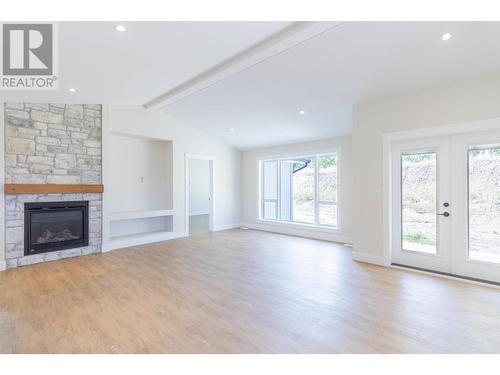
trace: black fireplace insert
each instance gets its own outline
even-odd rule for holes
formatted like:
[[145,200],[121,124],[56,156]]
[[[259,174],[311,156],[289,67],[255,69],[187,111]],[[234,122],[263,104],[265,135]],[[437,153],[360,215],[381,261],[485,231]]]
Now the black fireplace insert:
[[88,246],[89,238],[88,201],[73,201],[69,202],[49,202],[25,203],[25,236],[24,255],[31,255],[61,250]]

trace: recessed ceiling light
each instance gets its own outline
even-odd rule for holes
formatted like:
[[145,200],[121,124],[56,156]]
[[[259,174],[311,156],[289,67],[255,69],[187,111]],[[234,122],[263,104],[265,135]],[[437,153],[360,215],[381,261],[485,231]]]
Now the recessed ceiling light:
[[235,129],[231,127],[232,128],[227,129],[231,132],[234,132],[235,130]]
[[68,92],[69,90],[69,92],[74,93],[77,91],[75,88],[69,88]]
[[119,32],[126,32],[127,30],[126,26],[122,25],[123,24],[119,24],[114,26],[114,29]]
[[452,34],[448,33],[446,33],[442,35],[441,39],[444,41],[446,41],[452,38]]
[[304,110],[300,110],[299,113],[299,114],[304,115],[305,113],[305,111]]

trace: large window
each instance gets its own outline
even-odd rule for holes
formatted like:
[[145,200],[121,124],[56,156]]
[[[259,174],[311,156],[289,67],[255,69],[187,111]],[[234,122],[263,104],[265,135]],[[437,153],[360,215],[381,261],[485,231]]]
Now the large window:
[[261,203],[260,218],[266,220],[272,220],[334,227],[338,227],[338,152],[329,154],[260,161],[261,195]]

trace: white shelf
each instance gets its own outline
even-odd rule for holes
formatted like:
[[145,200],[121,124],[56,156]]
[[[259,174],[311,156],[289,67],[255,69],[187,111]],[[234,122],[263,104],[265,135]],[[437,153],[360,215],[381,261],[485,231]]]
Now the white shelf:
[[163,231],[153,231],[149,232],[145,232],[136,234],[114,236],[110,238],[111,242],[122,241],[129,241],[133,239],[138,239],[144,237],[156,237],[164,235],[169,235],[173,232]]
[[111,221],[127,220],[131,219],[148,218],[166,216],[171,216],[174,214],[174,210],[145,210],[143,211],[133,211],[115,212],[111,212],[109,215],[110,222]]
[[176,233],[168,231],[154,231],[131,235],[127,235],[115,236],[110,238],[110,243],[104,245],[103,251],[105,252],[110,251],[116,249],[139,245],[143,244],[163,241],[184,236],[186,234],[180,233]]

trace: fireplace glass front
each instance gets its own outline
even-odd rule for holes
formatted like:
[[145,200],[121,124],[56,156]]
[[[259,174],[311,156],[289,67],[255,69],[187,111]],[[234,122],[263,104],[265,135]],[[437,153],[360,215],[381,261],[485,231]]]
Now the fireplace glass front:
[[30,255],[73,248],[88,246],[88,201],[78,201],[74,202],[51,202],[25,203],[25,255]]

